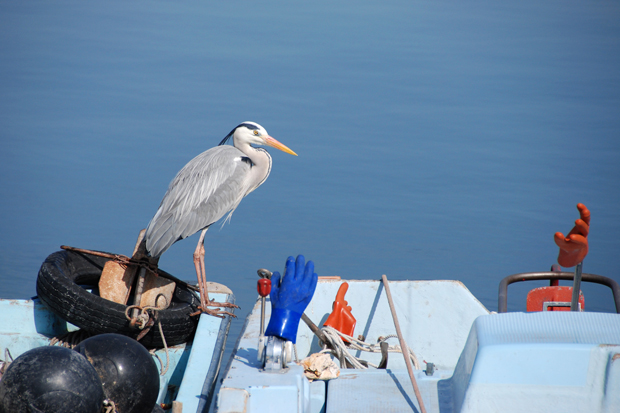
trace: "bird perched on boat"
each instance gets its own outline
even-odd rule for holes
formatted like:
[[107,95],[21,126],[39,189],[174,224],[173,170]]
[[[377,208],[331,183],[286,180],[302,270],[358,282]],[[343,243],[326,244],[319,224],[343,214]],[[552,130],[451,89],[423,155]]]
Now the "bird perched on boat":
[[[200,309],[209,314],[221,317],[232,314],[219,308],[210,309],[206,307],[237,307],[229,303],[219,303],[209,300],[206,282],[204,258],[205,254],[204,237],[209,227],[227,214],[229,219],[243,198],[262,184],[268,177],[272,164],[272,158],[266,150],[252,145],[267,145],[296,156],[296,153],[270,136],[262,126],[256,123],[247,121],[237,125],[217,146],[198,155],[180,170],[170,184],[157,211],[147,227],[145,235],[147,253],[156,261],[171,246],[178,241],[202,230],[193,258],[199,285],[201,302]],[[232,138],[233,146],[225,144]]]

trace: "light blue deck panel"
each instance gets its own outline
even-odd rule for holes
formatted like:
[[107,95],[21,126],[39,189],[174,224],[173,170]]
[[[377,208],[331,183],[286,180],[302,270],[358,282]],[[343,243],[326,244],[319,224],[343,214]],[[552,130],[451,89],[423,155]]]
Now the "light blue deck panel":
[[[328,394],[326,406],[326,412],[354,413],[377,412],[406,412],[419,411],[419,406],[407,371],[403,369],[393,370],[373,370],[360,371],[350,370],[343,370],[339,379],[328,382]],[[414,374],[426,408],[427,412],[441,412],[452,411],[450,395],[445,393],[450,390],[446,385],[446,380],[452,375],[452,370],[435,371],[434,376],[426,376],[423,371],[418,370]]]
[[[406,281],[390,283],[403,335],[420,360],[433,361],[438,368],[432,377],[419,370],[414,373],[428,413],[454,413],[579,411],[601,413],[620,412],[620,314],[563,312],[490,314],[459,282],[439,281]],[[256,359],[260,308],[257,304],[247,320],[218,397],[219,413],[246,412],[301,412],[306,413],[387,412],[420,411],[401,354],[390,353],[388,370],[341,370],[340,378],[324,382],[325,392],[315,383],[309,386],[298,365],[290,364],[287,372],[282,374],[262,373]],[[380,335],[393,334],[394,326],[383,289],[377,281],[350,281],[346,298],[358,322],[354,335],[364,334],[368,343]],[[318,325],[323,325],[341,281],[320,282],[306,314]],[[301,325],[297,336],[297,347],[300,359],[319,350],[316,338],[305,325]],[[364,352],[363,358],[376,362],[379,358]],[[268,319],[270,307],[268,303],[266,310]]]
[[[458,281],[397,281],[390,284],[402,331],[421,363],[423,359],[453,369],[466,340],[471,325],[477,316],[489,314],[485,307]],[[257,357],[257,348],[259,333],[260,305],[258,301],[248,317],[218,396],[217,408],[220,413],[245,412],[305,412],[319,413],[325,408],[326,396],[319,393],[322,382],[315,382],[310,385],[304,376],[301,367],[289,363],[289,370],[282,374],[261,373]],[[380,281],[364,280],[351,280],[345,298],[358,322],[354,336],[363,334],[368,342],[376,342],[378,337],[396,333],[384,289]],[[315,324],[321,326],[331,311],[334,298],[343,281],[320,281],[312,301],[305,312]],[[302,321],[299,328],[297,339],[297,351],[300,359],[320,350],[317,338]],[[390,353],[390,366],[397,370],[406,368],[403,359],[399,354]],[[377,364],[380,360],[380,354],[363,353],[362,358]],[[270,315],[270,302],[266,303],[266,320]],[[391,339],[392,344],[398,344],[398,339]],[[326,393],[331,395],[331,387]]]

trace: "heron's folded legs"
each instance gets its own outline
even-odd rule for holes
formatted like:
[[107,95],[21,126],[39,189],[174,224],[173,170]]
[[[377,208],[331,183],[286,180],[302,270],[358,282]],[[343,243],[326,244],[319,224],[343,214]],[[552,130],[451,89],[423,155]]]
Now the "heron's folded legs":
[[209,306],[214,307],[222,307],[237,308],[239,307],[231,303],[220,303],[209,299],[204,259],[205,255],[204,243],[204,239],[207,229],[204,229],[201,234],[195,251],[193,255],[193,259],[197,276],[200,295],[201,304],[199,307],[201,311],[209,314],[215,316],[222,318],[226,315],[236,317],[233,313],[219,309],[221,308],[210,309],[206,308]]

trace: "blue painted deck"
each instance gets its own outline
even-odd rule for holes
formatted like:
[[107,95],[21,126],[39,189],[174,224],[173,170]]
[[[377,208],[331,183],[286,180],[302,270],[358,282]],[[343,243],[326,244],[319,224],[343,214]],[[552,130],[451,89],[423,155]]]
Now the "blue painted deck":
[[[438,369],[429,377],[420,369],[415,374],[427,411],[440,413],[565,411],[620,412],[620,314],[558,312],[490,314],[461,283],[452,281],[405,281],[390,283],[403,334],[420,361],[434,362]],[[257,358],[259,303],[249,316],[225,375],[217,400],[218,412],[301,412],[305,413],[386,412],[420,411],[401,355],[390,352],[388,370],[341,370],[340,378],[325,382],[307,382],[300,366],[291,363],[284,374],[261,373]],[[371,343],[380,335],[392,334],[395,330],[383,289],[378,281],[348,281],[350,287],[345,297],[358,321],[354,335],[364,334]],[[317,325],[322,325],[330,311],[340,281],[323,282],[317,286],[317,291],[306,313]],[[319,350],[317,340],[303,324],[298,331],[297,348],[300,359]],[[377,363],[380,356],[364,353],[362,358]]]

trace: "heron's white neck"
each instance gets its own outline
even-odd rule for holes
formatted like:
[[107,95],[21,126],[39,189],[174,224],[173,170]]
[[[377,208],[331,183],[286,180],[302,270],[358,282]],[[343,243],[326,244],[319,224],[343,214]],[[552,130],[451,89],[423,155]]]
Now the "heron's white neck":
[[248,176],[248,183],[249,189],[248,194],[260,186],[267,178],[271,172],[272,159],[268,152],[262,148],[256,148],[247,143],[237,144],[235,141],[235,147],[245,154],[252,162],[251,172]]

